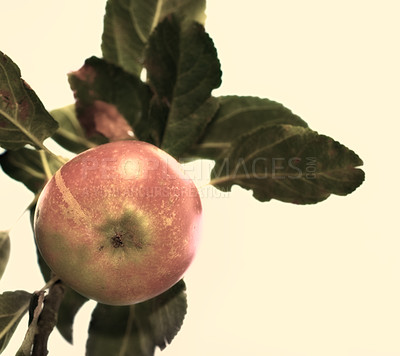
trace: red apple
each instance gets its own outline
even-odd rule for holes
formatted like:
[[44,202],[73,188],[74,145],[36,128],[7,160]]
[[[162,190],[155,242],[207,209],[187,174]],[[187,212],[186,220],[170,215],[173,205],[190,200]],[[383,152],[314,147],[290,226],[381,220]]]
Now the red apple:
[[199,194],[193,182],[184,173],[180,164],[164,151],[148,143],[137,141],[121,141],[102,145],[83,152],[65,164],[46,185],[39,198],[35,214],[34,229],[37,245],[45,261],[57,276],[73,289],[85,296],[105,304],[118,305],[128,305],[147,300],[162,293],[179,281],[193,260],[199,240],[202,210]]

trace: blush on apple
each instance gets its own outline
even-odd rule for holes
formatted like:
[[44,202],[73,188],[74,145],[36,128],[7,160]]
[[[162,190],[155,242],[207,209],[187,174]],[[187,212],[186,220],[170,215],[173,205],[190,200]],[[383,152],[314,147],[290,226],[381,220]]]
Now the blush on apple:
[[180,280],[194,258],[200,235],[202,210],[199,194],[192,180],[185,175],[180,164],[164,151],[148,143],[132,140],[109,143],[83,152],[65,164],[49,181],[40,195],[35,213],[34,228],[36,241],[43,258],[56,275],[68,285],[84,296],[105,304],[116,305],[128,305],[147,300],[164,292]]

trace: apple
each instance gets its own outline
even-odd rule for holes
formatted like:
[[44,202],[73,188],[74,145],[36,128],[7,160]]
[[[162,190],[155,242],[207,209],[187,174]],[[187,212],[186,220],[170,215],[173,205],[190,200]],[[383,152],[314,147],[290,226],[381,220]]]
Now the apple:
[[79,293],[98,302],[111,305],[128,305],[144,301],[163,293],[180,280],[191,263],[195,255],[201,231],[202,209],[199,193],[193,182],[184,172],[181,165],[167,153],[148,143],[131,140],[104,144],[88,150],[78,155],[61,167],[46,184],[38,199],[34,221],[34,233],[38,248],[46,263],[61,280]]

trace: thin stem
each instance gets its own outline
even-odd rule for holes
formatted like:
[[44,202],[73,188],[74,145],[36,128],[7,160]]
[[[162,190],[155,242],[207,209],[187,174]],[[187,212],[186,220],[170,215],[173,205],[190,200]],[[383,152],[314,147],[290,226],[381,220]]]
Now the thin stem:
[[42,143],[41,148],[42,149],[52,157],[57,160],[57,161],[63,165],[69,161],[57,155],[50,150],[45,146]]
[[76,143],[83,145],[89,149],[89,148],[93,148],[97,146],[96,144],[90,141],[84,137],[79,136],[73,133],[72,133],[65,129],[60,127],[57,132],[59,134],[65,138],[70,140]]
[[46,175],[47,180],[50,180],[52,177],[52,175],[48,160],[46,156],[46,152],[44,150],[40,150],[39,152],[43,167],[45,175]]
[[200,186],[196,187],[199,189],[197,190],[200,190],[206,187],[211,185],[211,182],[207,182],[209,183],[205,183]]
[[4,328],[5,329],[0,330],[0,339],[2,340],[9,331],[15,324],[16,321],[23,315],[28,311],[29,307],[29,302],[27,302],[19,308],[19,310],[14,313],[12,319],[8,321]]
[[212,179],[207,183],[203,186],[207,186],[209,185],[214,186],[218,184],[224,183],[234,179],[239,179],[243,178],[243,179],[247,178],[248,180],[249,176],[250,175],[242,174],[240,175],[234,175],[236,176],[228,175],[217,178]]
[[224,176],[226,177],[219,178],[215,178],[209,181],[207,185],[211,185],[214,186],[218,184],[223,183],[233,178],[229,176]]
[[157,25],[158,24],[161,13],[162,6],[164,1],[160,0],[156,2],[158,3],[157,4],[156,9],[153,20],[151,27],[151,31],[155,30],[154,29]]
[[61,279],[57,276],[55,275],[48,281],[47,282],[39,292],[43,292],[52,287],[56,282],[60,280]]
[[24,214],[27,210],[28,211],[35,206],[38,200],[40,193],[39,191],[36,195],[35,193],[34,199],[31,202],[27,207],[24,212]]

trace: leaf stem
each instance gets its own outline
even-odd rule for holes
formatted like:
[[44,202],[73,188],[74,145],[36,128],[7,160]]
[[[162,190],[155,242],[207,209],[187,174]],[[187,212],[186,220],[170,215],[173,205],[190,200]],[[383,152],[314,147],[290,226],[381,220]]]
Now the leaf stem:
[[238,174],[230,174],[216,178],[210,180],[206,185],[211,185],[215,186],[215,185],[232,181],[234,185],[239,183],[238,182],[242,180],[256,179],[261,181],[267,179],[271,179],[282,180],[288,178],[294,177],[303,179],[303,181],[308,181],[305,179],[306,175],[302,173],[300,177],[293,175],[292,177],[289,173],[285,172],[281,172],[265,173],[258,175],[254,173],[246,173]]
[[222,177],[212,179],[205,185],[210,185],[214,186],[218,184],[224,183],[234,179],[241,178],[249,178],[249,176],[247,175],[238,175],[234,176],[230,175],[227,175]]
[[37,202],[41,191],[39,191],[34,197],[30,204],[28,205],[24,212],[24,214],[27,210],[28,211],[35,206]]
[[50,155],[60,162],[60,163],[65,164],[66,162],[65,160],[55,154],[51,151],[36,137],[17,122],[6,112],[0,109],[0,114],[3,116],[21,131],[30,141],[26,142],[28,143],[32,143],[35,147],[43,150]]
[[3,339],[4,337],[9,331],[18,319],[24,314],[28,311],[29,307],[29,303],[28,301],[25,305],[21,306],[21,308],[15,313],[14,314],[13,318],[7,322],[7,324],[4,328],[4,329],[0,331],[0,339]]
[[63,165],[69,161],[57,155],[50,150],[45,146],[42,143],[41,148],[42,149],[52,157],[57,160],[57,161]]
[[76,135],[61,127],[59,127],[57,131],[57,133],[65,138],[70,140],[76,143],[81,144],[88,148],[88,149],[93,148],[97,146],[96,144],[83,137]]
[[153,19],[153,21],[151,27],[151,31],[155,30],[154,29],[158,24],[160,17],[161,13],[161,9],[164,1],[163,0],[159,0],[157,1],[156,10]]
[[44,150],[40,150],[39,152],[43,167],[45,175],[46,175],[47,180],[49,180],[52,178],[52,174],[47,157],[46,158],[46,153]]

